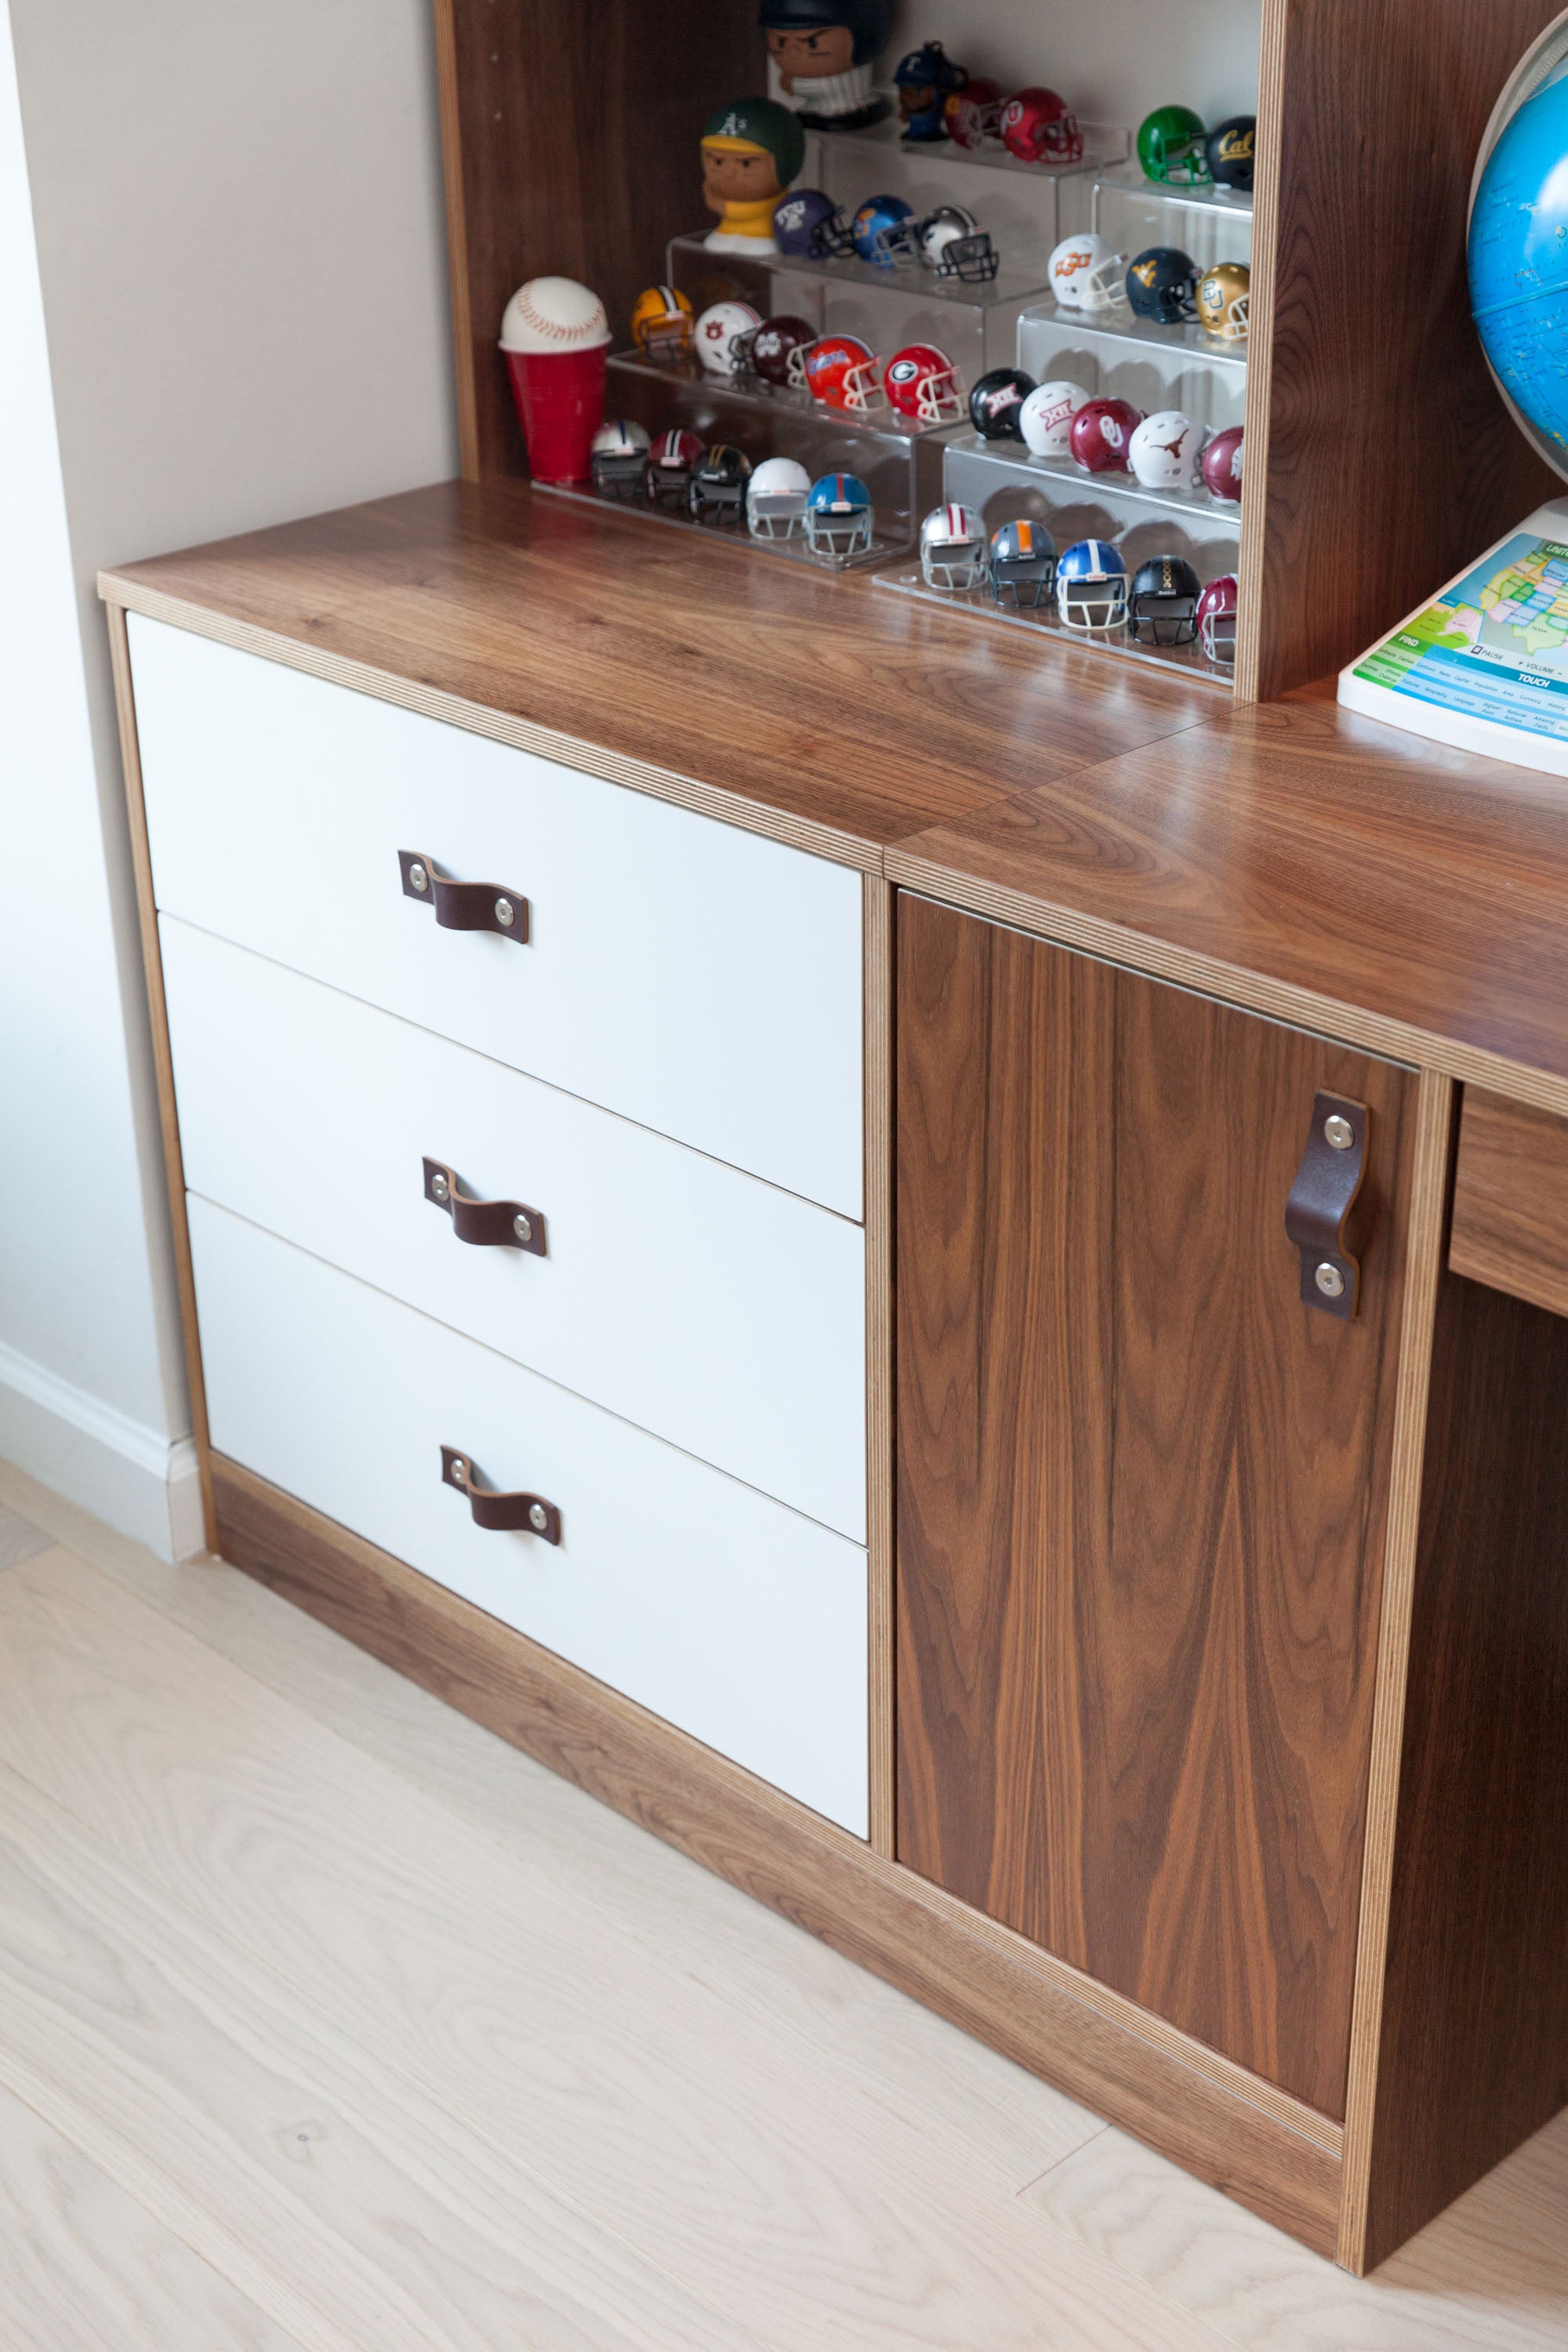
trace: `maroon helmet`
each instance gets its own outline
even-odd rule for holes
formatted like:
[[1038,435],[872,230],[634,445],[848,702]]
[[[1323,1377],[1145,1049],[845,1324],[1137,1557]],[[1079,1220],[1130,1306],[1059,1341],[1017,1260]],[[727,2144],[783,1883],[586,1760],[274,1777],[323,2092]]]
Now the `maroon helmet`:
[[1070,430],[1070,450],[1075,462],[1091,473],[1128,472],[1129,454],[1133,433],[1142,421],[1142,414],[1131,404],[1117,397],[1091,399],[1077,411]]
[[1203,481],[1213,497],[1229,502],[1239,501],[1242,492],[1243,451],[1244,431],[1241,426],[1231,426],[1215,434],[1203,449],[1200,462]]
[[791,381],[789,364],[792,351],[808,346],[818,340],[818,330],[796,314],[781,314],[765,319],[751,337],[748,354],[750,365],[756,376],[781,389]]
[[1194,616],[1199,643],[1206,658],[1219,666],[1234,667],[1237,657],[1237,639],[1239,592],[1237,576],[1228,574],[1213,581],[1203,592]]

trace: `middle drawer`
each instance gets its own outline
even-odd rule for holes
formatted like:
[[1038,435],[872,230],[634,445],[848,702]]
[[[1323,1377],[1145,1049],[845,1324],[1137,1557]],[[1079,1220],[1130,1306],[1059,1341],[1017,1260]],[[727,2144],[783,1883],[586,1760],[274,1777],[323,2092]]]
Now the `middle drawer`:
[[[189,1188],[862,1543],[866,1537],[864,1235],[851,1222],[165,915],[160,927],[185,1181]],[[546,1255],[460,1242],[451,1218],[425,1196],[425,1159],[450,1167],[466,1195],[514,1199],[542,1215]]]

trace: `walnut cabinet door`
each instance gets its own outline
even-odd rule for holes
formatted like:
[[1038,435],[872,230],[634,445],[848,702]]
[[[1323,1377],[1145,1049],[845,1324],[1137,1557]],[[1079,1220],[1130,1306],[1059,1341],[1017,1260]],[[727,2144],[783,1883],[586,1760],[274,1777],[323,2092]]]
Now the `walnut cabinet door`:
[[[905,894],[898,902],[898,1856],[961,1897],[1331,2116],[1343,2111],[1415,1111],[1413,1072]],[[1348,1322],[1302,1303],[1300,1257],[1283,1223],[1321,1088],[1367,1106],[1367,1161],[1354,1238],[1363,1266],[1357,1314]]]

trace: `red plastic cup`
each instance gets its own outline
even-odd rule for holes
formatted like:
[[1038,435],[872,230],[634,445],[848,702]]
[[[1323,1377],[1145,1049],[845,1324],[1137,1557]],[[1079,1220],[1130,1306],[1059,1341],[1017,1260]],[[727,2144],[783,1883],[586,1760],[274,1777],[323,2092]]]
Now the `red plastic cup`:
[[535,352],[507,350],[505,354],[517,410],[527,446],[530,471],[534,479],[551,483],[578,483],[592,479],[591,445],[604,416],[608,345],[603,343],[590,348],[562,352]]

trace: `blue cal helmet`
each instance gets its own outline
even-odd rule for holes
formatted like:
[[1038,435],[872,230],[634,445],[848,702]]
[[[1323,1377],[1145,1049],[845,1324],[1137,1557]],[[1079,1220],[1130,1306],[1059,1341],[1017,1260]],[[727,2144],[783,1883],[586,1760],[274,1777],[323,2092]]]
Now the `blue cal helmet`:
[[773,209],[773,235],[779,252],[791,257],[821,260],[851,255],[854,249],[850,229],[842,210],[823,190],[799,187],[784,195]]
[[1116,548],[1108,542],[1091,539],[1079,541],[1065,551],[1058,562],[1056,577],[1058,616],[1065,626],[1079,630],[1117,629],[1126,626],[1128,613],[1128,578],[1124,561]]
[[840,557],[871,550],[873,528],[873,509],[870,495],[863,480],[850,473],[837,472],[822,475],[812,485],[806,503],[805,537],[813,553]]
[[905,224],[913,225],[913,207],[897,195],[883,194],[874,195],[862,204],[853,217],[850,231],[854,251],[864,261],[884,268],[891,267],[898,252],[903,249],[910,232]]
[[1047,599],[1056,575],[1056,552],[1053,536],[1038,522],[1026,518],[1005,523],[993,534],[990,544],[989,577],[992,593],[997,601],[1037,607]]

